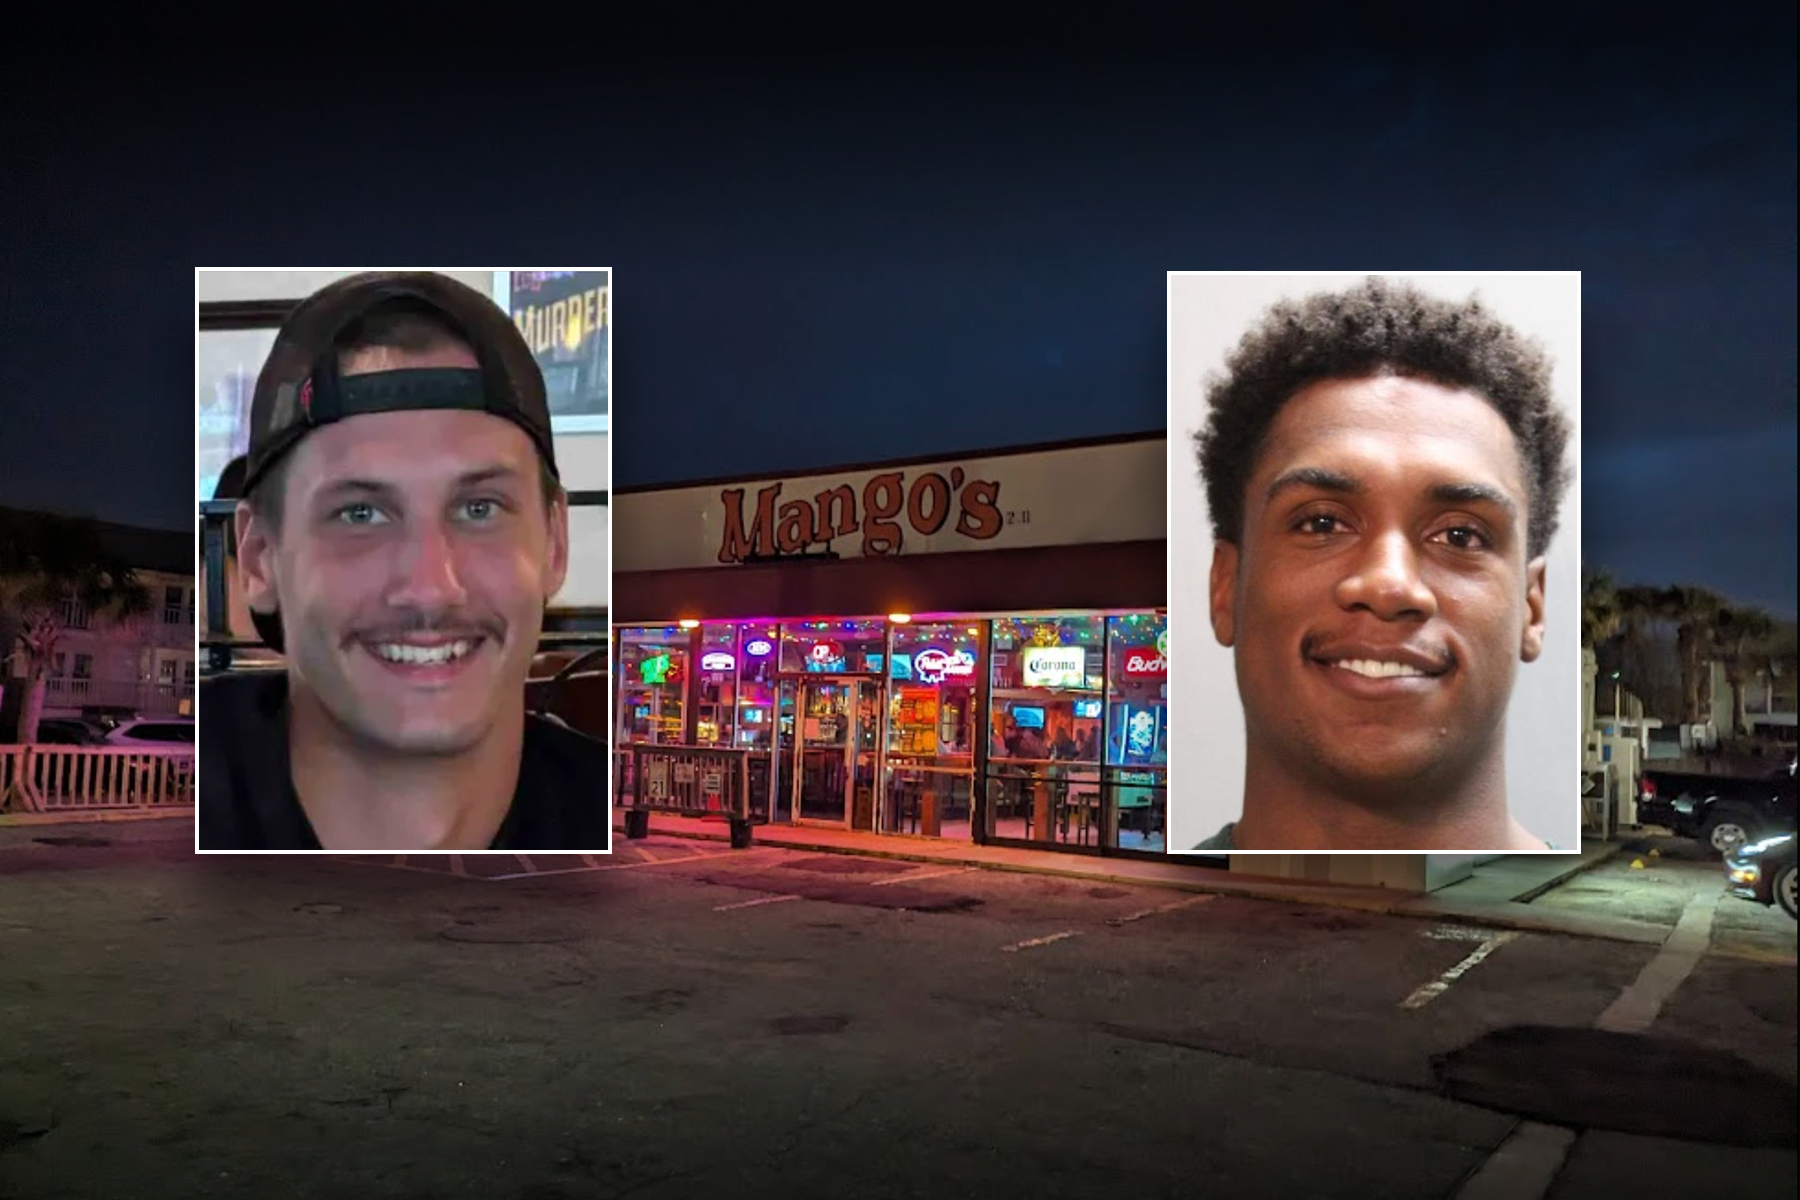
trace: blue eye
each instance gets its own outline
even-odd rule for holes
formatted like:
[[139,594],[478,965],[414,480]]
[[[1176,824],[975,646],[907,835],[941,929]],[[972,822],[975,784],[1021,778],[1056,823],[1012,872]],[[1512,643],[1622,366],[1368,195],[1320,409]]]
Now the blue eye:
[[462,507],[464,515],[468,520],[479,523],[489,521],[500,515],[501,507],[497,501],[490,499],[475,499],[464,502]]
[[365,526],[383,523],[387,520],[386,516],[373,505],[365,502],[358,502],[341,507],[334,515],[334,519],[344,524],[355,526]]

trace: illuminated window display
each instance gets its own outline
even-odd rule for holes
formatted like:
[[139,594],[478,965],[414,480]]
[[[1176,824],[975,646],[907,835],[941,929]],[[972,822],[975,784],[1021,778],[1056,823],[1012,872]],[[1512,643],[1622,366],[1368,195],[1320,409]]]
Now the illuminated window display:
[[831,824],[880,833],[1023,843],[1097,851],[1160,851],[1163,839],[1167,748],[1165,620],[1154,613],[1062,613],[994,617],[988,614],[812,618],[794,621],[711,621],[618,630],[622,742],[692,739],[691,744],[746,753],[754,812],[758,820]]
[[892,831],[967,839],[971,834],[974,768],[985,622],[961,620],[897,624],[894,628],[889,676],[886,816],[885,827]]
[[882,672],[886,622],[881,620],[839,620],[808,621],[783,625],[780,669],[784,672],[827,675],[877,673]]
[[618,712],[620,744],[637,743],[662,744],[683,744],[686,734],[684,717],[692,639],[687,630],[671,625],[657,627],[625,629],[618,631],[620,696]]
[[1049,843],[1100,844],[1100,745],[1103,735],[1104,619],[1096,615],[1008,617],[992,621],[987,776],[989,835],[995,838]]
[[1118,846],[1155,851],[1164,850],[1168,748],[1167,688],[1168,640],[1166,617],[1159,614],[1131,614],[1107,619],[1107,733],[1103,795],[1115,818],[1108,826]]

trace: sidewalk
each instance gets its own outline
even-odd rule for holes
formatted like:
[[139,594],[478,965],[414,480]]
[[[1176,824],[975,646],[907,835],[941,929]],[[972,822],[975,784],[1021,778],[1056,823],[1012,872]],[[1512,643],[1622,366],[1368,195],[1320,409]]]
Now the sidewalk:
[[[1051,850],[1034,850],[807,826],[758,825],[752,844],[918,862],[976,866],[985,868],[1359,910],[1369,912],[1651,944],[1663,943],[1670,929],[1653,923],[1564,911],[1533,909],[1528,902],[1620,852],[1620,845],[1586,841],[1580,856],[1512,856],[1476,868],[1472,877],[1428,895],[1375,887],[1300,881],[1236,872],[1172,857],[1166,861],[1098,857]],[[728,841],[728,829],[723,821],[652,813],[649,823],[653,834],[708,840]],[[622,826],[615,829],[615,838],[623,840]]]

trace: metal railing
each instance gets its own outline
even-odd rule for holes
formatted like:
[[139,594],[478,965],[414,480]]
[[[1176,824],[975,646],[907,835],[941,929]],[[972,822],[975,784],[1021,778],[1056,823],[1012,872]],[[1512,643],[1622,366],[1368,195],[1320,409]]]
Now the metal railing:
[[616,807],[625,814],[626,837],[637,839],[647,835],[649,813],[656,812],[692,817],[728,819],[734,848],[749,845],[752,819],[750,751],[730,748],[637,744],[619,756],[619,776],[615,787]]
[[192,806],[194,799],[194,754],[192,748],[147,749],[32,744],[19,746],[0,746],[0,811],[49,812],[128,808]]
[[46,680],[44,703],[46,709],[63,710],[93,708],[130,709],[147,716],[186,714],[192,712],[193,686],[188,683],[149,682],[68,677],[51,677]]

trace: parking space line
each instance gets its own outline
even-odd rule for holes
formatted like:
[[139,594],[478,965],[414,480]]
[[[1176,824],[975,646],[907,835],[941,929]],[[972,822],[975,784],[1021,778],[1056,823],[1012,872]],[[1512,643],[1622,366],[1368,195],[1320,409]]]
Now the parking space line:
[[530,858],[526,855],[522,854],[514,854],[514,857],[525,870],[525,873],[530,874],[538,873]]
[[1217,898],[1216,894],[1206,893],[1186,897],[1182,899],[1109,919],[1105,922],[1108,926],[1117,927],[1163,913],[1208,902]]
[[1691,896],[1676,926],[1657,953],[1634,980],[1595,1021],[1594,1028],[1613,1032],[1632,1033],[1648,1030],[1667,1001],[1695,967],[1708,948],[1717,904],[1723,894],[1722,890],[1706,889]]
[[466,877],[468,873],[463,862],[463,857],[459,854],[451,854],[449,858],[452,874]]
[[713,907],[714,912],[724,912],[801,899],[799,895],[777,895]]
[[1501,946],[1517,938],[1520,931],[1507,930],[1490,935],[1473,951],[1461,961],[1441,974],[1438,978],[1419,987],[1402,1001],[1400,1007],[1407,1009],[1421,1008],[1446,991],[1450,986]]
[[1001,947],[1001,952],[1009,953],[1050,944],[1078,936],[1080,931],[1067,930]]
[[971,872],[981,868],[973,866],[963,866],[918,874],[900,875],[870,882],[868,886],[877,887],[905,883],[913,883]]
[[1455,1200],[1519,1200],[1546,1196],[1577,1137],[1574,1130],[1523,1120],[1455,1193]]

